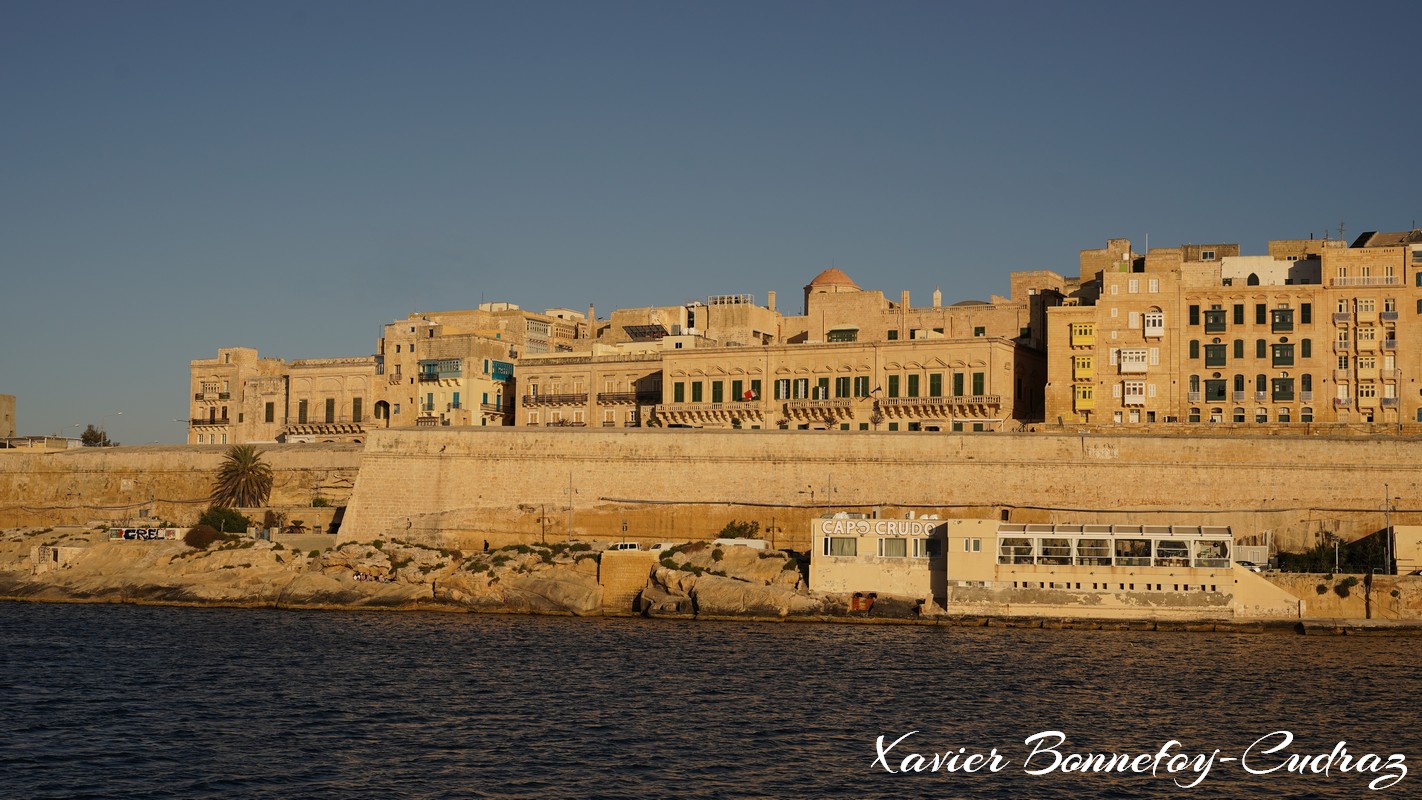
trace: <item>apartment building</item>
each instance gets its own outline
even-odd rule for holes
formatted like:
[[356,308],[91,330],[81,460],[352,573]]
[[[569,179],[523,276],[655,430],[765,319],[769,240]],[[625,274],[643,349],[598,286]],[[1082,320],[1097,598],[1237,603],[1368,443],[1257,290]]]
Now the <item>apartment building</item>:
[[1133,253],[1125,240],[1112,240],[1104,250],[1082,251],[1082,293],[1049,312],[1048,335],[1060,337],[1048,353],[1047,421],[1107,425],[1189,424],[1270,425],[1397,423],[1422,420],[1417,378],[1422,367],[1422,231],[1365,234],[1350,244],[1342,240],[1282,240],[1270,242],[1267,256],[1243,256],[1235,243],[1151,249],[1144,257]]

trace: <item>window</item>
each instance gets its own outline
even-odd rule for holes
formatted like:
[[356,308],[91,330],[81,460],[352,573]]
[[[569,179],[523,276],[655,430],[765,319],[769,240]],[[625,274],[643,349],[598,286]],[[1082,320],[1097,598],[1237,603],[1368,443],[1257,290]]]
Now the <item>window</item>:
[[1223,402],[1226,398],[1226,389],[1227,381],[1220,379],[1211,379],[1205,381],[1205,390],[1206,402]]
[[1294,329],[1294,317],[1292,309],[1284,308],[1275,309],[1270,312],[1271,322],[1271,331],[1275,333],[1292,332]]
[[1375,298],[1360,298],[1356,300],[1358,313],[1373,313],[1376,309],[1376,302]]
[[1306,392],[1311,392],[1313,388],[1312,383],[1312,378],[1311,374],[1305,373],[1300,378],[1301,391]]
[[716,403],[720,403],[724,402],[724,381],[717,380],[711,382],[711,394],[712,392],[711,402]]
[[1274,401],[1291,401],[1295,399],[1294,390],[1294,382],[1292,378],[1276,378],[1271,381],[1271,396]]
[[1193,304],[1188,306],[1188,325],[1193,326],[1198,325],[1200,321],[1200,306],[1197,304]]
[[888,330],[887,333],[887,339],[890,341],[895,341],[899,339],[899,334],[898,330]]
[[940,373],[933,373],[929,375],[929,397],[941,397],[943,388],[943,375]]
[[1233,345],[1233,358],[1240,359],[1244,358],[1244,340],[1234,340]]
[[986,328],[983,326],[976,326],[973,330],[973,337],[986,337]]
[[1143,405],[1145,401],[1145,381],[1132,380],[1123,382],[1123,402],[1127,405]]
[[919,396],[920,380],[920,376],[915,374],[907,376],[907,396],[911,398]]
[[1272,354],[1271,365],[1275,367],[1294,366],[1294,344],[1276,344],[1272,346]]
[[1365,383],[1360,383],[1357,388],[1357,396],[1360,398],[1373,398],[1377,397],[1377,384],[1369,382]]
[[1245,410],[1241,407],[1234,407],[1232,414],[1232,421],[1235,423],[1243,423],[1246,421]]
[[1233,391],[1241,393],[1245,391],[1245,379],[1243,374],[1236,374],[1233,378]]
[[751,382],[751,386],[750,391],[753,399],[759,398],[761,395],[761,379],[753,379]]
[[856,376],[854,379],[854,397],[865,398],[870,395],[869,384],[869,376]]
[[703,382],[699,381],[691,382],[691,402],[702,402],[704,394]]
[[[352,423],[361,423],[363,415],[363,398],[357,397],[352,399]],[[454,407],[459,408],[459,392],[454,392]]]
[[1206,333],[1223,332],[1226,330],[1226,312],[1221,309],[1212,309],[1204,311],[1204,329]]
[[942,542],[937,539],[930,539],[914,538],[913,556],[916,558],[932,558],[942,556]]
[[858,329],[835,329],[827,332],[826,337],[826,342],[853,342],[857,341]]
[[980,396],[985,394],[985,373],[981,372],[975,372],[971,374],[972,384],[972,394],[975,396]]
[[1396,298],[1385,298],[1383,302],[1383,309],[1384,313],[1396,312]]
[[965,377],[963,373],[959,372],[955,372],[952,376],[952,392],[953,396],[958,397],[963,396],[965,384]]
[[1300,357],[1306,359],[1311,357],[1311,339],[1304,339],[1300,341]]
[[1222,344],[1209,344],[1205,346],[1205,367],[1221,367],[1226,365],[1226,346]]
[[1215,260],[1215,251],[1211,250],[1202,250],[1200,254],[1200,261],[1211,261]]
[[857,539],[850,537],[827,537],[824,541],[824,555],[829,556],[852,557],[857,556]]
[[274,402],[266,402],[264,406],[264,421],[267,423],[274,423]]
[[1139,293],[1140,287],[1140,283],[1139,279],[1130,279],[1128,282],[1128,293],[1133,294]]
[[1143,314],[1144,335],[1149,336],[1163,336],[1164,330],[1164,315],[1162,311],[1158,310],[1150,310]]
[[731,390],[730,392],[732,401],[740,401],[745,399],[744,386],[744,381],[740,380],[733,380],[731,383]]
[[793,386],[794,399],[804,399],[808,398],[809,392],[809,378],[794,379]]
[[[673,383],[673,402],[677,403],[681,403],[685,402],[685,383],[681,381],[678,381]],[[780,399],[778,393],[776,399]],[[777,382],[777,387],[779,387],[779,382]]]
[[1132,329],[1138,328],[1140,323],[1140,313],[1132,310],[1128,315],[1128,327]]
[[1306,325],[1312,323],[1312,304],[1307,302],[1301,304],[1300,309],[1300,323]]
[[1188,357],[1191,359],[1198,359],[1200,356],[1200,344],[1198,340],[1190,340],[1188,347]]
[[851,377],[847,376],[835,377],[835,391],[834,396],[837,398],[846,398],[851,397]]
[[907,538],[892,537],[879,539],[879,556],[887,558],[902,558],[907,557]]
[[1233,322],[1237,325],[1243,325],[1245,322],[1245,308],[1243,304],[1233,304]]
[[1313,412],[1311,407],[1305,407],[1301,409],[1300,416],[1300,421],[1304,423],[1311,423],[1313,420]]
[[1255,357],[1258,358],[1265,358],[1267,355],[1267,341],[1263,339],[1256,340]]
[[308,420],[308,400],[303,399],[298,402],[298,424],[307,424]]
[[888,378],[888,397],[895,398],[900,396],[900,376],[896,375],[890,375]]
[[830,388],[829,382],[830,378],[817,378],[814,399],[828,399]]
[[1200,409],[1196,407],[1192,407],[1189,411],[1188,418],[1188,422],[1193,423],[1197,423],[1201,422],[1201,418]]
[[789,379],[776,379],[774,386],[774,400],[781,400],[789,399],[790,395],[790,383]]
[[1267,323],[1268,313],[1267,305],[1263,303],[1257,303],[1255,306],[1255,325],[1262,325]]
[[1159,293],[1160,284],[1159,279],[1155,278],[1148,279],[1148,293]]

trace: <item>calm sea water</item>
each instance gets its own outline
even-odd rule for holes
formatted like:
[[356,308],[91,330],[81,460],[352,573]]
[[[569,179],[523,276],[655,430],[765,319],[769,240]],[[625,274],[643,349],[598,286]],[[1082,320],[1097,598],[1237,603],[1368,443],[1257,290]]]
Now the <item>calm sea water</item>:
[[[426,614],[289,612],[0,603],[0,796],[11,798],[467,798],[831,798],[1418,797],[1422,791],[1422,728],[1418,724],[1417,640],[1406,639],[715,623]],[[1391,789],[1368,791],[1369,774],[1248,775],[1237,763],[1217,763],[1199,787],[1181,790],[1163,775],[1027,775],[1051,759],[1024,763],[1027,736],[1049,729],[1070,735],[1061,752],[1153,753],[1175,738],[1186,752],[1238,757],[1256,738],[1285,729],[1299,737],[1288,753],[1329,753],[1341,739],[1352,753],[1404,754],[1409,775]],[[907,752],[997,750],[1012,763],[997,773],[888,773],[874,765],[876,736],[896,737],[919,730],[885,760],[897,769]],[[1281,763],[1277,755],[1258,759],[1256,769]]]

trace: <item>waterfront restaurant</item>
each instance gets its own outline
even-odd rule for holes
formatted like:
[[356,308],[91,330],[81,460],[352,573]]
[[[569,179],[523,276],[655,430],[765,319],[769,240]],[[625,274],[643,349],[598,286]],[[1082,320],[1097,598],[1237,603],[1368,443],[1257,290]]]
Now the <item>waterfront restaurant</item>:
[[1000,523],[997,530],[997,564],[1002,565],[1193,568],[1228,570],[1231,566],[1232,532],[1228,526],[1107,525],[1103,524],[1022,524]]

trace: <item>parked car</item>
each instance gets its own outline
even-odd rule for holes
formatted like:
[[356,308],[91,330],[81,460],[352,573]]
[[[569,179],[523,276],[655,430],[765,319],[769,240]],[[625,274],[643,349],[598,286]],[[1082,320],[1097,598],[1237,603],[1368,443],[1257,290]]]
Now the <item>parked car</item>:
[[606,550],[613,551],[636,551],[641,549],[639,544],[635,542],[618,542],[610,545]]
[[1246,569],[1252,572],[1261,573],[1264,571],[1262,567],[1252,562],[1240,560],[1242,561],[1235,561],[1236,565]]
[[651,544],[647,550],[662,552],[668,551],[676,547],[686,544],[685,542],[659,542]]

